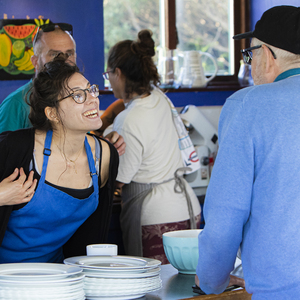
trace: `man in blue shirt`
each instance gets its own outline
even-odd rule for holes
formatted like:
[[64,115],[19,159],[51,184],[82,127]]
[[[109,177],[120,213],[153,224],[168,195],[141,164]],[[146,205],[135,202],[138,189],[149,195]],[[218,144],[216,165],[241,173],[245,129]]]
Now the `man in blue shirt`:
[[300,129],[300,8],[289,6],[278,6],[267,10],[256,24],[254,31],[236,35],[234,39],[252,38],[251,47],[242,51],[245,63],[252,64],[252,75],[255,86],[242,89],[228,98],[222,110],[219,123],[219,150],[206,196],[204,207],[205,228],[199,236],[199,257],[196,282],[204,292],[217,294],[223,292],[227,285],[233,282],[230,273],[233,269],[238,248],[241,247],[244,278],[247,292],[252,294],[252,300],[273,299],[300,299],[300,237],[299,233],[300,223]]

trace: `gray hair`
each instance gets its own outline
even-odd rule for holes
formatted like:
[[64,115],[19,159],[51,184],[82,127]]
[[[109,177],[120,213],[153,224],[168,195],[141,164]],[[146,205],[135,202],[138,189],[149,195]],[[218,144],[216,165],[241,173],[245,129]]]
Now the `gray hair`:
[[254,46],[263,44],[269,47],[275,54],[277,59],[279,59],[283,64],[288,65],[298,63],[296,64],[300,63],[300,56],[299,54],[295,54],[290,52],[276,47],[268,44],[256,38],[253,38],[252,41],[252,45]]

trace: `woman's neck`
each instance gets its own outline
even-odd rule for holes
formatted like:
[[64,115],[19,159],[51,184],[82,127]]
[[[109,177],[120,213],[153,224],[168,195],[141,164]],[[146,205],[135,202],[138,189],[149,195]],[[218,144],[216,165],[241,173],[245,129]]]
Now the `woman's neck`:
[[124,103],[127,103],[139,98],[144,98],[150,95],[151,94],[147,92],[140,94],[139,94],[135,92],[133,92],[133,93],[129,95],[129,97],[124,99]]
[[53,131],[52,144],[51,148],[55,147],[60,151],[64,153],[64,154],[67,158],[72,159],[76,158],[82,152],[84,148],[84,142],[86,134],[85,133],[81,134],[73,134],[69,132]]

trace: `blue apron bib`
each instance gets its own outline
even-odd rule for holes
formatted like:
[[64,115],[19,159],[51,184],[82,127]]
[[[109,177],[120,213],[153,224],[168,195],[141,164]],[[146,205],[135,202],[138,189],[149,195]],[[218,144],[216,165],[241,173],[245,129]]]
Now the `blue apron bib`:
[[48,131],[46,136],[42,172],[37,188],[33,197],[29,203],[19,210],[12,211],[0,250],[0,263],[21,262],[63,262],[63,258],[62,247],[80,226],[96,209],[98,205],[99,197],[98,178],[91,149],[86,138],[84,142],[93,183],[94,191],[87,199],[77,199],[45,183],[48,161],[51,151],[52,131]]

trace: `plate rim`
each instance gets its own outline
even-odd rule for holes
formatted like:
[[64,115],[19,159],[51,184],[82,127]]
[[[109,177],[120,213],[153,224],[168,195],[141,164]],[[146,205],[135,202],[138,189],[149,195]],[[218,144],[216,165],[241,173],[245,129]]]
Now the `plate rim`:
[[[22,281],[33,279],[38,280],[42,280],[50,278],[63,278],[81,273],[83,270],[78,266],[73,265],[73,266],[63,264],[53,263],[30,263],[24,262],[26,263],[8,263],[0,264],[0,279],[22,279]],[[34,270],[42,272],[48,270],[58,271],[56,274],[33,274]],[[23,274],[11,274],[11,272],[18,272]],[[5,274],[5,272],[10,272],[9,274]],[[28,274],[25,274],[27,270]]]
[[[112,256],[77,256],[64,259],[64,264],[69,265],[78,266],[84,268],[90,269],[111,270],[136,270],[147,269],[145,270],[151,269],[157,267],[161,265],[161,261],[154,259],[143,257],[134,256],[118,255]],[[144,261],[146,264],[142,266],[132,266],[122,267],[100,266],[94,266],[82,264],[79,263],[80,260],[92,260],[97,259],[97,258],[102,260],[106,258],[109,259],[113,259],[112,258],[116,259],[121,258],[119,259],[137,260]]]

